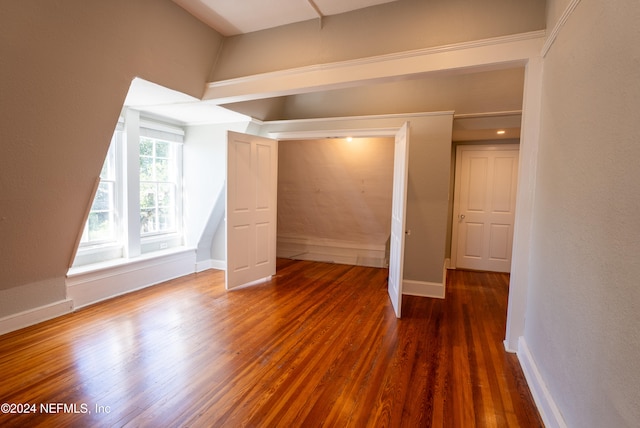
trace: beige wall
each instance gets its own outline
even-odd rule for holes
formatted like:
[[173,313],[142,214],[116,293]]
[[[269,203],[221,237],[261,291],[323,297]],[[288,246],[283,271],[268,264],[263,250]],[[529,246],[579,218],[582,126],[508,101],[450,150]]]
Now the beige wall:
[[368,245],[384,245],[390,234],[394,142],[392,138],[357,138],[347,142],[344,138],[329,139],[280,141],[278,152],[278,236],[333,240]]
[[[640,421],[640,310],[640,264],[637,259],[640,254],[640,143],[640,81],[637,74],[640,69],[640,3],[634,0],[582,1],[570,16],[544,60],[542,108],[532,245],[529,262],[531,274],[526,315],[525,339],[542,377],[568,427],[633,427]],[[550,8],[557,11],[566,1],[550,1]],[[556,22],[550,21],[548,27],[553,28]]]
[[202,95],[221,37],[169,0],[107,1],[67,0],[63,2],[26,0],[0,2],[0,139],[0,298],[0,317],[66,298],[64,280],[102,162],[131,80],[137,76],[198,97]]
[[545,29],[545,2],[538,0],[489,0],[472,2],[465,0],[403,0],[361,10],[324,18],[322,28],[317,20],[309,21],[232,37],[226,39],[215,68],[209,79],[213,81],[309,65],[327,63],[450,44]]
[[333,132],[342,129],[355,130],[400,128],[405,121],[410,121],[409,165],[406,216],[406,227],[411,230],[411,234],[406,236],[405,247],[404,280],[442,284],[446,242],[451,141],[453,113],[436,113],[426,115],[422,114],[360,117],[319,120],[265,123],[261,130],[263,135],[268,136],[270,132],[296,132],[329,130]]

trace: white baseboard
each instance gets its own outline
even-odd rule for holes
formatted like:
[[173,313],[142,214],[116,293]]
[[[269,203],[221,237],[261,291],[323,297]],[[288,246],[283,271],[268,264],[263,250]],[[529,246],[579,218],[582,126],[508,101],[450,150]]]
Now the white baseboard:
[[443,283],[436,283],[419,281],[409,280],[403,280],[403,295],[409,295],[422,297],[437,298],[443,299],[445,296],[445,287]]
[[350,242],[325,239],[298,237],[288,237],[279,236],[277,242],[277,257],[324,262],[374,267],[386,267],[385,250],[385,245],[365,244]]
[[73,303],[71,299],[67,299],[56,302],[40,307],[15,314],[0,319],[0,335],[27,327],[72,312],[73,308]]
[[227,268],[226,261],[227,260],[220,260],[212,259],[211,262],[211,269],[221,270],[226,271],[226,266]]
[[226,261],[222,260],[209,259],[202,261],[196,263],[196,272],[200,272],[211,269],[220,270],[226,270]]
[[566,428],[567,426],[558,407],[557,406],[542,377],[532,356],[524,338],[521,336],[518,342],[518,348],[517,355],[529,387],[544,424],[548,428]]
[[443,270],[442,283],[438,283],[412,280],[403,280],[403,295],[410,295],[424,297],[444,299],[446,294],[446,288],[447,270],[450,263],[450,259],[444,259]]
[[73,300],[74,308],[79,308],[140,289],[195,272],[195,250],[190,249],[152,257],[142,257],[107,267],[103,267],[97,270],[85,270],[68,274],[67,282],[67,297]]
[[212,268],[212,260],[210,259],[208,260],[207,260],[196,262],[195,272],[201,272]]

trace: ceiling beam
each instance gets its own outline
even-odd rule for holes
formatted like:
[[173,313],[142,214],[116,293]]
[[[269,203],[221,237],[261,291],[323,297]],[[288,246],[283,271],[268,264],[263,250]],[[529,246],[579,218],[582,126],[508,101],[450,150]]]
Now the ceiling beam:
[[322,29],[324,15],[323,14],[317,5],[314,0],[307,0],[318,16],[320,25],[320,29]]
[[545,40],[545,31],[538,31],[418,50],[340,62],[303,67],[207,83],[203,99],[222,104],[329,90],[407,78],[413,78],[432,73],[463,73],[501,69],[521,66],[533,57],[539,57]]

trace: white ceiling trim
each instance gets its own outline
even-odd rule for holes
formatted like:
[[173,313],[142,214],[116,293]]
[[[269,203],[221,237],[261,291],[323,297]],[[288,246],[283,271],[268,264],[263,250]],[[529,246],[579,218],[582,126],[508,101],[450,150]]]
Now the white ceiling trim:
[[378,137],[393,137],[399,130],[398,126],[393,128],[382,128],[360,129],[340,129],[316,131],[293,131],[279,132],[277,131],[268,133],[269,137],[278,140],[298,140],[313,139],[338,138],[355,137],[353,138]]
[[402,76],[418,75],[439,71],[453,72],[462,70],[467,71],[477,71],[503,68],[524,63],[530,58],[539,56],[545,41],[545,30],[531,32],[416,50],[340,62],[302,67],[207,83],[204,98],[218,104],[222,104],[342,88],[367,83],[381,82]]
[[458,114],[454,114],[454,119],[480,118],[507,116],[522,115],[522,110],[511,110],[509,111],[488,112],[472,113]]
[[371,123],[371,121],[394,120],[400,124],[409,121],[413,118],[453,115],[454,111],[441,111],[439,112],[424,112],[378,115],[358,116],[319,118],[272,121],[266,121],[262,122],[263,125],[279,127],[278,126],[290,127],[321,126],[324,124],[328,124],[333,127],[335,123],[345,122],[352,123],[356,121],[361,121],[365,122],[362,127],[341,129],[339,128],[286,131],[269,131],[268,135],[272,138],[283,140],[315,139],[326,138],[363,137],[393,137],[402,125],[386,127],[368,127],[365,123]]
[[339,122],[341,121],[350,122],[358,120],[369,120],[374,119],[378,120],[385,119],[408,119],[418,117],[424,117],[448,115],[453,115],[454,111],[439,111],[435,112],[424,112],[404,113],[373,115],[347,116],[300,119],[266,121],[260,122],[264,125],[296,124],[320,123],[325,122]]

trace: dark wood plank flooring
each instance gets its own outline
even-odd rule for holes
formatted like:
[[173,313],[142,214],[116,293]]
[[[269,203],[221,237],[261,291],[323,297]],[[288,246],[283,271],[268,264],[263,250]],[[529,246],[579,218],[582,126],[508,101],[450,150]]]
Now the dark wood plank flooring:
[[278,273],[271,281],[245,289],[225,292],[223,272],[208,270],[104,302],[36,326],[0,336],[0,403],[14,403],[13,410],[31,413],[0,413],[0,427],[68,426],[247,427],[537,427],[542,426],[515,355],[505,353],[502,343],[505,329],[508,274],[449,271],[447,299],[441,300],[404,296],[403,319],[396,319],[386,293],[386,270],[345,265],[278,260]]

